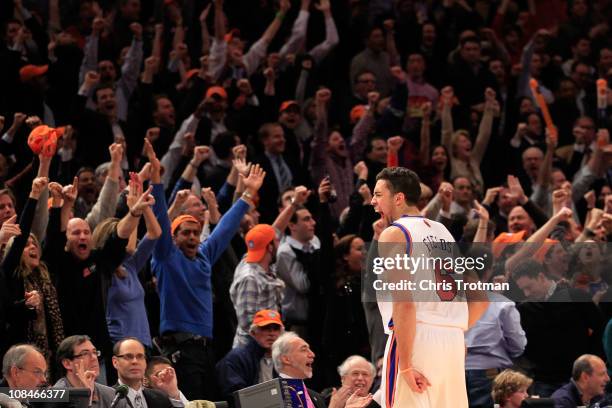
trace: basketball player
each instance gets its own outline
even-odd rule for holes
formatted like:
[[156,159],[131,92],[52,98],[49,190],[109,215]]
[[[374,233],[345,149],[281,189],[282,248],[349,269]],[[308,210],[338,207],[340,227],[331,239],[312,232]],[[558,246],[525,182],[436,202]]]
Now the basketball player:
[[[422,270],[413,275],[404,270],[393,270],[392,274],[403,274],[402,279],[425,279],[449,285],[451,289],[434,290],[430,293],[403,292],[400,299],[394,295],[393,302],[379,302],[384,328],[389,335],[383,365],[382,396],[381,407],[440,408],[468,408],[464,369],[465,355],[464,334],[470,323],[475,323],[486,310],[488,302],[468,303],[457,291],[457,286],[452,276],[436,267],[431,270]],[[441,257],[452,256],[454,239],[442,224],[423,218],[416,206],[420,196],[420,181],[415,173],[404,167],[385,168],[377,175],[372,204],[390,225],[381,234],[379,240],[379,256],[393,258],[397,255]],[[437,242],[439,245],[423,245],[429,243]],[[431,301],[418,301],[424,297]]]

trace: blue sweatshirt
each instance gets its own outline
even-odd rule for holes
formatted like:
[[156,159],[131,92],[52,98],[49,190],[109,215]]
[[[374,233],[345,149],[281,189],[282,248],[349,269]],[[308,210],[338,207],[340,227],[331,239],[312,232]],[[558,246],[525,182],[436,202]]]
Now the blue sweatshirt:
[[138,245],[135,253],[123,262],[122,266],[128,274],[123,280],[113,273],[111,286],[108,291],[106,316],[109,334],[113,343],[125,337],[135,337],[148,347],[152,346],[149,324],[145,304],[145,293],[138,276],[139,271],[143,269],[151,254],[155,245],[156,241],[144,237]]
[[222,218],[208,239],[200,244],[197,256],[193,259],[189,259],[174,245],[167,213],[167,207],[162,184],[154,184],[153,193],[156,201],[154,211],[162,229],[162,234],[154,249],[152,261],[152,271],[156,277],[161,306],[160,317],[160,334],[171,331],[185,332],[212,338],[212,327],[213,319],[211,274],[212,266],[224,252],[238,228],[243,215],[248,211],[249,205],[242,199],[238,200]]

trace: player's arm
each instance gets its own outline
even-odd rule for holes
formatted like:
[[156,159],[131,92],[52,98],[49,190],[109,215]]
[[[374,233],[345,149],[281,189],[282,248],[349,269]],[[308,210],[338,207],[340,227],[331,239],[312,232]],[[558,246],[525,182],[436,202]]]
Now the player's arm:
[[[394,332],[397,339],[398,348],[399,366],[399,372],[411,368],[412,356],[416,327],[416,310],[415,305],[408,292],[393,292],[393,314]],[[407,243],[403,233],[398,227],[392,226],[382,232],[379,239],[379,255],[384,258],[391,258],[395,259],[396,255],[402,256],[406,253]],[[396,269],[392,270],[387,270],[388,281],[399,281],[407,276],[405,271]]]

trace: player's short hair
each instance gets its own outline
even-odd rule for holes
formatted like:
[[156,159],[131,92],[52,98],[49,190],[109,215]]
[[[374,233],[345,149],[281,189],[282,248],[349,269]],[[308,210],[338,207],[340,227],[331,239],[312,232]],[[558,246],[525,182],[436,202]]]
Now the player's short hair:
[[418,203],[421,193],[420,179],[416,173],[404,167],[390,167],[382,170],[376,177],[376,181],[385,180],[389,189],[390,189],[393,194],[399,193],[403,193],[407,204],[411,205],[415,205]]
[[524,387],[529,387],[533,381],[532,379],[517,371],[506,369],[496,376],[493,381],[491,394],[495,404],[504,404],[511,395]]

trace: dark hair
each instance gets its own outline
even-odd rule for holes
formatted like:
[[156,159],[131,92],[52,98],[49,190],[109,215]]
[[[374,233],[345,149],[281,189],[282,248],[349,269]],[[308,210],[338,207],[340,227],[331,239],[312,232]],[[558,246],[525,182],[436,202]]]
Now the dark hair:
[[153,110],[156,111],[157,111],[158,107],[158,104],[159,100],[163,99],[167,99],[171,101],[172,102],[168,95],[164,94],[158,94],[154,96],[153,97]]
[[368,154],[372,152],[373,146],[373,142],[379,140],[383,141],[386,145],[386,139],[381,136],[375,135],[369,139],[366,147],[365,154]]
[[515,281],[523,277],[527,277],[531,279],[537,279],[540,273],[545,275],[545,271],[544,267],[541,263],[536,261],[532,259],[527,259],[522,261],[515,266],[512,271],[512,277]]
[[267,138],[270,134],[272,128],[276,127],[280,127],[282,128],[281,124],[277,122],[270,122],[263,124],[259,129],[258,134],[258,138],[260,142]]
[[211,144],[216,156],[220,159],[226,159],[230,156],[232,149],[236,144],[235,139],[236,133],[229,131],[219,133]]
[[89,172],[95,175],[95,171],[93,168],[84,166],[86,167],[80,167],[76,174],[77,179],[83,173]]
[[137,341],[143,348],[144,349],[145,348],[143,344],[138,338],[134,337],[125,337],[116,342],[113,347],[113,354],[114,356],[118,356],[121,345],[126,341],[131,340]]
[[385,180],[389,189],[390,189],[393,194],[402,193],[404,194],[404,199],[408,205],[415,205],[418,203],[421,193],[420,179],[416,173],[404,167],[388,167],[379,172],[376,177],[376,181]]
[[102,83],[97,86],[94,91],[92,96],[92,100],[96,103],[98,102],[98,92],[101,90],[106,89],[110,89],[114,91],[112,92],[115,92],[115,88],[113,84],[109,83]]
[[573,365],[572,370],[572,378],[574,381],[578,381],[583,373],[589,374],[589,376],[593,374],[593,368],[590,361],[593,356],[589,355],[582,355],[576,359]]
[[370,70],[364,69],[363,69],[356,74],[354,78],[354,82],[356,85],[359,81],[359,79],[362,75],[366,74],[370,74],[377,78],[375,73]]
[[65,376],[66,370],[62,363],[64,359],[70,360],[74,358],[74,347],[75,347],[84,343],[87,341],[91,341],[90,337],[86,335],[74,335],[66,338],[61,342],[57,349],[56,358],[57,362],[59,365],[61,371]]
[[145,377],[149,378],[152,374],[153,368],[157,365],[162,364],[166,364],[172,366],[172,364],[170,360],[169,359],[162,356],[153,356],[149,361],[146,368],[145,373]]
[[342,287],[347,281],[351,280],[352,273],[349,269],[347,262],[344,258],[344,256],[350,253],[351,247],[354,240],[361,237],[355,234],[348,234],[341,238],[334,247],[335,263],[336,266],[335,271],[335,287],[338,288]]
[[460,42],[460,46],[463,47],[464,47],[465,44],[470,42],[478,44],[479,48],[480,46],[480,40],[475,36],[470,36],[463,38]]
[[297,223],[298,219],[298,214],[297,216],[298,211],[303,210],[307,210],[306,206],[300,205],[296,207],[289,221],[291,223]]
[[283,203],[282,202],[282,198],[284,194],[290,191],[295,191],[295,187],[291,186],[284,188],[280,193],[277,200],[277,205],[279,208],[282,207]]

